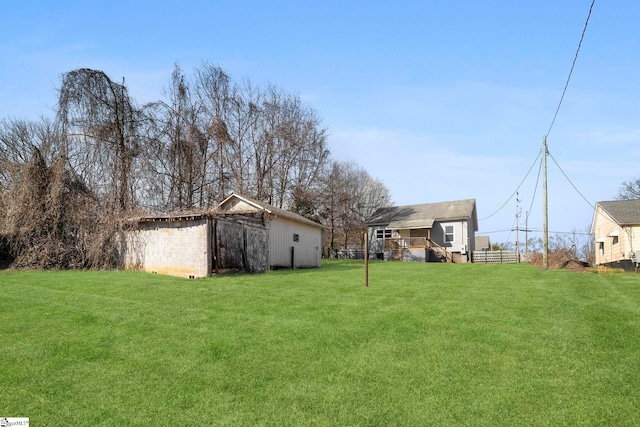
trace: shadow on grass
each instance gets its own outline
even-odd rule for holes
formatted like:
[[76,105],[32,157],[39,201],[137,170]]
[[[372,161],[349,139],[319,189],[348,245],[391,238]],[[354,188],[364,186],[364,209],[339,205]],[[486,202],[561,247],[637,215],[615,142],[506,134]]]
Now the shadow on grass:
[[320,268],[315,267],[291,269],[287,268],[278,269],[272,270],[287,274],[294,274],[314,273],[319,271],[324,272],[332,271],[330,272],[351,271],[361,269],[364,267],[364,260],[348,260],[326,259],[322,259],[322,263]]

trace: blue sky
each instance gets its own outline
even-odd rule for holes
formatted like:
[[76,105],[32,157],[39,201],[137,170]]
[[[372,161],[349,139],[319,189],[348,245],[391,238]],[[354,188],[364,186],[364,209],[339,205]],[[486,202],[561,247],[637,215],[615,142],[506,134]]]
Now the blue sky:
[[[561,96],[592,0],[514,0],[332,1],[156,1],[26,1],[0,2],[0,117],[31,119],[51,114],[61,73],[82,67],[101,69],[116,81],[124,77],[131,93],[140,105],[161,98],[175,62],[188,72],[205,61],[220,65],[237,81],[246,78],[257,84],[273,83],[317,110],[329,132],[328,145],[335,159],[355,161],[389,188],[396,205],[476,198],[480,222],[479,234],[488,234],[495,243],[514,239],[516,203],[512,195],[538,155]],[[572,78],[557,119],[547,138],[550,153],[589,203],[614,199],[622,182],[640,176],[640,63],[640,1],[596,1]],[[590,226],[593,211],[549,157],[549,231],[584,231]],[[526,211],[530,211],[528,228],[542,229],[542,201],[536,166],[519,190],[522,229]]]

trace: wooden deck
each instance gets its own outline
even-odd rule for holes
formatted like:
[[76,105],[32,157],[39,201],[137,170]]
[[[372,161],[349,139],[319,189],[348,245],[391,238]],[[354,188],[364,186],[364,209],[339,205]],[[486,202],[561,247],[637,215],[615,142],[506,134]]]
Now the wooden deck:
[[453,254],[444,247],[425,237],[414,237],[410,238],[393,238],[384,240],[384,250],[391,250],[393,254],[392,259],[397,260],[401,260],[402,258],[401,254],[403,249],[426,249],[434,252],[437,254],[444,256],[447,262],[453,262]]

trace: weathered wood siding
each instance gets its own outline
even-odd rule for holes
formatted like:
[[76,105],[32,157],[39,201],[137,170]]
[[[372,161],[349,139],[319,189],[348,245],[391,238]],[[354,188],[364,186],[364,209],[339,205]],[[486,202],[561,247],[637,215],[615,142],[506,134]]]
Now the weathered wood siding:
[[128,231],[126,235],[125,268],[176,276],[197,278],[207,276],[211,266],[211,258],[208,219],[186,221],[158,221],[143,223],[135,230]]
[[[292,267],[291,262],[291,248],[293,248],[294,258],[294,268],[321,267],[321,249],[322,245],[321,234],[321,228],[314,227],[281,217],[274,217],[269,222],[269,255],[271,268],[288,267]],[[297,241],[294,240],[294,235],[297,235]]]
[[243,221],[243,219],[251,220],[251,215],[238,215],[231,218],[227,217],[223,220],[217,219],[214,227],[216,235],[217,249],[217,267],[220,269],[240,269],[249,272],[262,272],[266,271],[268,263],[268,232],[263,224],[255,224],[250,221]]
[[245,244],[243,236],[243,225],[239,223],[221,221],[217,221],[216,228],[218,247],[218,268],[223,269],[237,269],[244,268],[245,263],[243,253]]
[[269,242],[268,229],[250,226],[246,226],[244,231],[247,243],[247,260],[246,271],[251,272],[263,272],[268,269],[269,257],[269,249],[268,240]]

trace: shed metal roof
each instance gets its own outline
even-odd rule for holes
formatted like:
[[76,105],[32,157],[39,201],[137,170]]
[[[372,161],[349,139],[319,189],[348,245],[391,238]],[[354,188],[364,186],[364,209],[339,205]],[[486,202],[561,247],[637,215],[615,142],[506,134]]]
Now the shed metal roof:
[[243,209],[242,205],[238,205],[229,209],[234,199],[238,201],[244,202],[244,206],[249,206],[248,212],[253,212],[256,210],[263,211],[274,216],[278,216],[311,226],[319,228],[324,228],[321,224],[296,213],[275,207],[269,204],[241,195],[233,193],[223,200],[216,209],[215,212],[220,213],[225,213],[229,212],[234,213],[242,213]]
[[[266,203],[244,196],[233,193],[222,201],[219,205],[212,209],[190,212],[177,212],[172,214],[158,215],[152,215],[141,217],[132,217],[131,220],[139,222],[175,222],[204,219],[213,217],[224,214],[244,214],[260,212],[264,212],[270,215],[277,216],[318,228],[324,228],[323,225],[296,213],[275,207]],[[232,205],[233,201],[242,202],[234,206]]]

